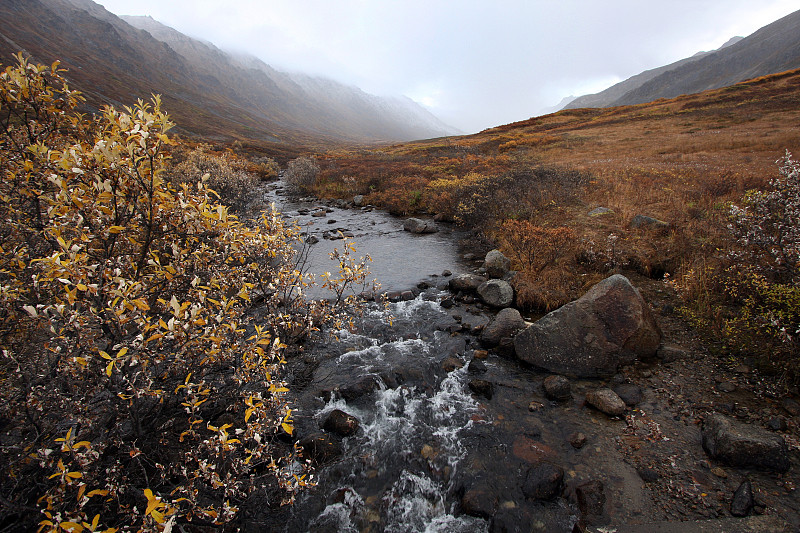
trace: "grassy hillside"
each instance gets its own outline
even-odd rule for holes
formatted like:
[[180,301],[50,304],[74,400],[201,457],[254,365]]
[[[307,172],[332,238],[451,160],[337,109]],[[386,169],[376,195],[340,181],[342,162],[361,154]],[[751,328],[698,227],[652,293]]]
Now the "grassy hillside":
[[[780,172],[776,160],[800,146],[800,71],[791,71],[744,82],[727,88],[640,105],[613,108],[569,110],[491,129],[475,135],[402,144],[381,149],[331,153],[322,157],[316,189],[320,194],[345,197],[358,193],[398,214],[429,213],[470,226],[491,246],[499,246],[514,259],[522,274],[516,279],[519,305],[537,310],[549,310],[580,294],[587,286],[614,269],[632,269],[651,276],[675,279],[687,300],[686,316],[724,339],[730,333],[742,307],[762,305],[744,300],[754,287],[730,289],[731,253],[747,254],[754,274],[791,288],[795,281],[770,275],[769,259],[738,245],[737,236],[729,229],[731,204],[744,205],[746,191],[765,188]],[[747,349],[742,328],[755,335],[763,328],[751,311],[728,350]],[[791,351],[797,346],[773,338],[769,346]],[[604,215],[589,215],[598,206],[611,210]]]

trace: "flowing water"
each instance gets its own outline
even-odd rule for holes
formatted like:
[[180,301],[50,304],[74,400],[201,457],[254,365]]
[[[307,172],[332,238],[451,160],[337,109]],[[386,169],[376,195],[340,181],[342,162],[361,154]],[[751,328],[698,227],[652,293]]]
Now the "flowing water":
[[[310,271],[329,271],[326,255],[343,241],[325,238],[339,232],[351,235],[359,253],[372,256],[371,270],[385,290],[402,291],[416,287],[421,280],[427,281],[425,291],[416,290],[414,298],[388,305],[370,304],[354,331],[338,331],[333,339],[308,347],[302,362],[289,362],[298,436],[323,434],[320,429],[331,411],[340,410],[359,419],[359,428],[353,435],[342,438],[328,436],[340,450],[316,469],[315,487],[300,494],[295,505],[271,528],[291,532],[478,532],[490,530],[488,519],[463,513],[462,498],[468,490],[508,493],[508,500],[524,501],[519,488],[526,465],[515,453],[523,437],[523,448],[542,432],[537,428],[489,410],[486,398],[476,397],[467,385],[474,376],[467,366],[479,343],[469,331],[489,321],[489,315],[474,306],[441,307],[442,300],[449,298],[444,271],[465,272],[471,268],[459,256],[456,232],[446,231],[431,235],[413,235],[402,230],[402,220],[371,209],[327,208],[323,217],[318,203],[287,198],[280,187],[273,186],[265,197],[283,213],[297,220],[308,234],[319,238],[308,257]],[[504,502],[511,519],[543,516],[542,529],[554,531],[571,529],[573,511],[560,502],[519,508]],[[492,364],[495,381],[505,381],[509,390],[526,388],[527,377],[514,376],[514,366]]]

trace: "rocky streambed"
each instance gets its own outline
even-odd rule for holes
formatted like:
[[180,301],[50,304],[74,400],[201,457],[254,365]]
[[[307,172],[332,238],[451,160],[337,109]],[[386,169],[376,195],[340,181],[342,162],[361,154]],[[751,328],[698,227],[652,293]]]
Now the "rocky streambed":
[[[745,365],[726,366],[707,353],[700,341],[673,312],[675,297],[665,283],[631,275],[604,282],[615,290],[595,289],[595,305],[574,304],[575,324],[568,327],[565,316],[548,317],[532,329],[506,302],[503,280],[502,260],[494,256],[475,262],[461,257],[452,234],[402,232],[403,222],[379,212],[327,205],[325,215],[345,219],[340,211],[349,211],[348,231],[367,236],[376,225],[393,237],[396,262],[415,283],[392,282],[388,289],[394,301],[387,306],[372,303],[354,330],[334,332],[333,338],[309,347],[289,364],[297,433],[306,456],[317,464],[317,486],[300,495],[295,505],[276,511],[254,497],[243,524],[244,530],[307,531],[492,531],[797,531],[800,527],[800,504],[797,498],[799,405]],[[542,330],[550,321],[566,340]],[[417,242],[427,247],[419,256],[408,249]],[[597,359],[601,347],[613,352],[605,360]],[[560,353],[548,343],[562,343]],[[287,201],[281,210],[298,207]]]

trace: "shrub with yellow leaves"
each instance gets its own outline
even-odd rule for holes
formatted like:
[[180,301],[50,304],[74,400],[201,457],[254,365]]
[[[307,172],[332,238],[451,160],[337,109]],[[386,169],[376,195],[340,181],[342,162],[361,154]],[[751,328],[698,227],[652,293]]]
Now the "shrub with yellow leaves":
[[336,279],[334,301],[311,301],[289,296],[311,281],[294,263],[298,232],[274,212],[264,212],[258,225],[243,225],[204,183],[172,185],[164,176],[171,124],[158,97],[123,110],[107,107],[97,116],[79,115],[80,93],[70,89],[57,64],[48,67],[29,63],[21,56],[0,74],[0,375],[0,423],[4,437],[0,459],[1,523],[50,531],[165,531],[182,522],[212,527],[232,521],[248,494],[258,486],[270,488],[277,502],[292,502],[295,492],[309,483],[309,469],[292,440],[292,414],[286,399],[287,388],[280,378],[290,340],[302,339],[347,313],[355,303],[342,289],[364,275],[356,266]]

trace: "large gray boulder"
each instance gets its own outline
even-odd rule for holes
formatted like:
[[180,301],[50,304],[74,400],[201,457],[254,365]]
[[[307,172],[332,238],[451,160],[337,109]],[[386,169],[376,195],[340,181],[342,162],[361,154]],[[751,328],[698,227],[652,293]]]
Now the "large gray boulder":
[[406,231],[416,234],[421,234],[434,233],[438,231],[438,229],[433,221],[414,218],[409,218],[404,221],[403,228]]
[[511,285],[505,281],[497,279],[492,279],[481,284],[477,289],[477,293],[486,304],[492,307],[501,308],[505,308],[512,305],[514,298],[514,291]]
[[498,250],[494,249],[487,253],[484,262],[484,267],[487,273],[490,278],[501,278],[509,272],[510,268],[510,260]]
[[704,421],[702,432],[702,444],[709,456],[733,467],[754,468],[784,473],[789,469],[790,463],[787,445],[783,437],[758,427],[736,421],[715,412]]
[[505,308],[499,312],[483,330],[480,337],[481,343],[488,347],[493,347],[499,345],[504,338],[510,338],[525,327],[525,322],[518,310],[511,308]]
[[594,286],[582,297],[550,313],[518,334],[514,340],[517,357],[525,362],[552,372],[574,377],[607,377],[613,375],[620,366],[632,363],[639,357],[651,357],[655,355],[661,341],[661,333],[646,302],[626,277],[616,274],[602,281]]

